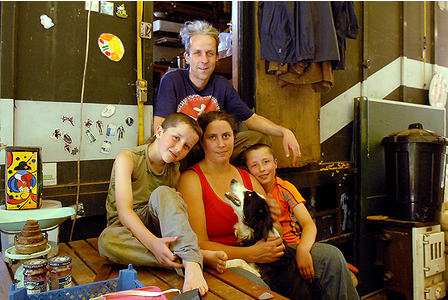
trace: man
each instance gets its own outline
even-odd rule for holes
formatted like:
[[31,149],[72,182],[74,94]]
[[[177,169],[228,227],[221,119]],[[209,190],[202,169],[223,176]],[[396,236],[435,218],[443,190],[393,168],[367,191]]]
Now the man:
[[293,167],[301,156],[299,145],[292,131],[276,124],[267,119],[252,112],[241,99],[236,91],[228,80],[213,73],[218,59],[218,52],[219,32],[208,23],[204,21],[186,22],[185,27],[181,29],[180,33],[185,49],[185,59],[189,65],[189,69],[179,69],[167,73],[162,77],[154,103],[154,112],[153,129],[157,128],[169,114],[176,112],[182,112],[196,119],[202,113],[214,110],[224,110],[235,116],[238,122],[242,122],[250,130],[238,133],[235,142],[235,148],[232,157],[232,163],[239,164],[239,154],[252,144],[263,143],[271,144],[270,136],[282,137],[286,157],[290,157],[290,150],[293,154]]

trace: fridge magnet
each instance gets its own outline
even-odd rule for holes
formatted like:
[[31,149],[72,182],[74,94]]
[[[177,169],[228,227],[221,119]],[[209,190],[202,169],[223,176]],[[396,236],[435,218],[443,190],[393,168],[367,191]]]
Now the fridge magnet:
[[56,141],[60,139],[61,139],[62,135],[62,130],[59,128],[55,128],[53,132],[50,136],[50,137]]
[[121,18],[126,18],[128,17],[127,12],[126,12],[124,3],[122,3],[122,5],[117,6],[116,15]]
[[113,16],[114,3],[112,2],[105,1],[101,1],[100,12],[100,13],[108,15]]
[[97,120],[96,122],[96,126],[98,130],[99,134],[99,135],[103,135],[103,122],[101,120]]
[[111,60],[117,62],[121,60],[124,54],[125,50],[123,45],[120,39],[116,36],[112,34],[108,33],[103,33],[98,39],[98,45],[103,54],[109,58]]
[[54,26],[54,24],[51,18],[49,17],[45,14],[44,14],[40,16],[40,21],[41,23],[45,29],[49,29]]
[[110,154],[111,147],[112,143],[110,141],[106,140],[104,140],[100,149],[100,152],[104,154]]
[[62,139],[63,139],[65,143],[70,144],[72,143],[72,139],[68,133],[64,133],[62,137]]
[[121,124],[117,129],[118,141],[124,137],[125,130],[123,126]]
[[84,122],[84,126],[88,128],[90,128],[94,123],[94,121],[89,118]]
[[75,126],[74,124],[73,117],[68,117],[64,116],[61,118],[63,123],[67,121],[70,122],[71,125],[74,126]]
[[114,105],[107,105],[103,110],[101,114],[101,116],[107,118],[111,117],[115,113],[115,109],[116,109]]
[[74,147],[76,148],[72,148],[71,152],[69,153],[74,156],[75,155],[79,152],[79,151],[78,147]]
[[125,119],[125,123],[129,126],[132,126],[134,122],[133,118],[132,117],[128,117]]
[[112,138],[114,138],[116,135],[117,130],[117,126],[115,124],[111,123],[112,124],[108,124],[106,131],[106,136]]
[[72,149],[70,144],[66,144],[64,145],[64,149],[67,153],[71,154],[72,150]]
[[89,140],[89,143],[94,143],[97,139],[94,135],[90,130],[91,129],[87,129],[85,132]]

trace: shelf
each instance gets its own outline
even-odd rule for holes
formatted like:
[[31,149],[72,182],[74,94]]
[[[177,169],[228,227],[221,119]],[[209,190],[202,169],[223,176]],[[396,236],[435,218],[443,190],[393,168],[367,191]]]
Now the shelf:
[[216,65],[214,72],[218,73],[227,74],[232,74],[232,56],[229,56],[218,60],[218,62]]

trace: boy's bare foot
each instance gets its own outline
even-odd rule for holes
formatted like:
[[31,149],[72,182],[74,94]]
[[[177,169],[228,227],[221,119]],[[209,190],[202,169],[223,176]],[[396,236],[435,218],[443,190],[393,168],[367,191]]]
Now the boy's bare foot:
[[201,249],[201,252],[203,256],[204,264],[205,264],[215,269],[220,273],[223,273],[226,268],[226,262],[228,258],[227,254],[223,251],[219,251],[205,250]]
[[203,273],[201,267],[198,263],[194,262],[188,262],[184,261],[183,263],[185,268],[185,274],[184,279],[183,292],[189,291],[195,289],[199,289],[201,296],[204,296],[208,290],[208,286],[204,278]]

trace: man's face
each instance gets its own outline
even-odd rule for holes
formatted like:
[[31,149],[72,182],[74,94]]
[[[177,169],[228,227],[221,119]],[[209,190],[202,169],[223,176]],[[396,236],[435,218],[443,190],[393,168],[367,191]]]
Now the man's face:
[[217,48],[216,41],[212,36],[208,35],[196,35],[190,38],[190,46],[189,53],[185,52],[185,56],[186,62],[190,65],[189,74],[190,79],[195,86],[199,89],[203,89],[207,83],[216,66],[216,62],[218,61]]

